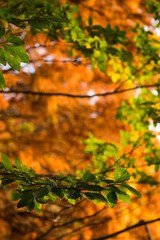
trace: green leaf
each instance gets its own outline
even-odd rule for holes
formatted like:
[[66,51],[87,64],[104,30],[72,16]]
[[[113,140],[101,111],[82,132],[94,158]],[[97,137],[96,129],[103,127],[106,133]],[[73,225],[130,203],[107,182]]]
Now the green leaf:
[[4,37],[3,36],[5,35],[5,28],[0,26],[0,39]]
[[81,195],[79,191],[77,190],[71,189],[73,190],[68,190],[67,193],[67,197],[70,199],[76,199],[80,197]]
[[98,61],[94,58],[91,59],[91,64],[92,70],[94,70],[96,66],[97,62]]
[[11,67],[16,70],[20,71],[20,62],[28,63],[29,62],[29,58],[28,55],[25,50],[22,46],[9,46],[5,44],[4,45],[4,49],[6,60]]
[[117,196],[115,192],[113,191],[111,191],[105,195],[108,201],[109,208],[110,206],[111,208],[115,206],[117,203]]
[[15,51],[15,47],[13,46],[9,46],[4,44],[4,49],[6,60],[11,67],[15,70],[20,71],[20,60],[16,52]]
[[6,65],[6,60],[4,52],[2,48],[0,46],[0,63],[3,63],[1,64]]
[[67,19],[71,22],[74,21],[74,18],[72,13],[68,12],[66,12]]
[[44,204],[50,201],[50,197],[49,196],[45,196],[41,198],[36,198],[36,201],[39,203]]
[[80,182],[79,181],[76,185],[77,188],[85,190],[96,191],[101,191],[105,189],[105,188],[102,187],[98,185],[90,185],[86,183]]
[[57,201],[56,200],[56,197],[50,192],[49,191],[48,195],[53,202]]
[[77,16],[77,19],[80,24],[82,22],[82,18],[80,14]]
[[7,52],[11,57],[18,58],[17,54],[15,50],[15,46],[12,46],[4,44],[3,46],[4,48],[5,56]]
[[[38,19],[37,21],[34,17],[32,20],[31,18],[28,22],[31,26],[33,29],[41,30],[41,31],[46,28],[49,29],[51,26],[51,21],[47,20],[49,19],[43,18],[38,18]],[[52,21],[55,20],[53,16]]]
[[124,192],[120,190],[118,191],[120,192],[116,192],[118,199],[122,200],[122,201],[127,203],[130,204],[131,204],[131,197],[127,194]]
[[63,6],[63,10],[68,10],[69,8],[69,3],[67,2],[65,2]]
[[98,193],[94,193],[86,192],[87,193],[83,193],[83,196],[89,200],[97,200],[101,202],[108,203],[107,200],[102,194]]
[[17,190],[13,190],[11,194],[11,201],[17,201],[20,197],[20,192]]
[[103,41],[100,41],[100,49],[106,49],[107,45],[107,42],[105,40],[101,40]]
[[130,176],[128,172],[125,168],[120,167],[120,168],[115,169],[114,173],[114,177],[117,183],[124,182],[124,181],[128,181],[130,178]]
[[76,201],[75,199],[68,199],[70,198],[66,199],[69,200],[67,201],[73,205],[75,205]]
[[5,84],[5,80],[1,71],[0,72],[0,88],[3,90],[5,90],[6,85]]
[[26,208],[28,212],[34,209],[35,203],[33,198],[32,201],[30,201],[26,207]]
[[95,193],[85,192],[87,193],[83,193],[83,196],[89,200],[95,200],[96,198]]
[[71,175],[66,176],[68,177],[63,178],[63,182],[64,181],[68,184],[70,184],[75,185],[76,181],[74,177]]
[[24,172],[28,172],[28,170],[26,166],[27,165],[23,165],[22,170]]
[[32,193],[32,190],[25,190],[27,191],[23,191],[21,194],[21,200],[18,202],[17,207],[18,208],[20,208],[28,205],[33,201],[34,197]]
[[47,195],[48,195],[49,191],[47,188],[39,188],[41,189],[37,189],[37,190],[33,192],[33,195],[37,198],[41,198]]
[[99,176],[99,179],[102,184],[106,184],[105,183],[107,184],[114,183],[114,181],[110,179],[107,179],[102,176]]
[[64,197],[64,193],[60,188],[56,187],[49,187],[48,190],[59,198],[62,199]]
[[23,165],[21,161],[19,159],[15,158],[15,164],[18,170],[22,171],[23,169]]
[[89,16],[88,21],[89,26],[91,26],[93,21],[91,16]]
[[83,180],[86,182],[90,182],[94,180],[95,179],[95,175],[89,172],[87,172],[83,174]]
[[73,29],[72,27],[71,32],[71,36],[73,41],[76,41],[77,39],[77,33],[74,27]]
[[105,189],[105,188],[102,187],[98,185],[88,185],[88,188],[87,186],[86,190],[95,191],[101,191]]
[[6,170],[11,171],[13,171],[13,169],[11,165],[11,163],[9,159],[5,154],[1,154],[1,157],[3,161],[2,162]]
[[85,190],[89,190],[88,189],[90,185],[86,183],[82,182],[78,182],[76,185],[76,188]]
[[78,13],[79,11],[79,10],[78,6],[74,5],[70,8],[70,12],[73,13]]
[[12,43],[16,45],[24,45],[25,43],[22,39],[16,36],[7,35],[6,37],[6,41]]
[[135,195],[137,195],[140,199],[142,197],[141,193],[129,185],[125,183],[120,184],[125,188],[129,190],[129,191]]
[[21,46],[14,46],[14,49],[17,55],[21,62],[25,63],[29,63],[29,57],[25,49]]
[[34,210],[38,212],[39,214],[41,212],[42,204],[37,202],[34,198]]
[[105,72],[108,67],[107,63],[105,62],[100,62],[99,61],[98,66],[101,71],[101,72]]
[[95,200],[97,200],[104,203],[108,203],[106,198],[101,194],[99,193],[94,193],[95,195]]

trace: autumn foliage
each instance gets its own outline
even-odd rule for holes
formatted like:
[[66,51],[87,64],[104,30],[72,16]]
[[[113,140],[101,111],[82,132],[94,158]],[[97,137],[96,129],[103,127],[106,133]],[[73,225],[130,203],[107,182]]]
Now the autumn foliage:
[[[0,84],[0,153],[2,153],[1,172],[0,211],[0,239],[21,239],[25,240],[56,239],[70,239],[74,240],[87,239],[106,239],[111,234],[143,221],[157,220],[153,223],[140,226],[117,236],[126,239],[156,239],[160,236],[159,217],[159,159],[160,155],[159,140],[159,115],[160,77],[159,2],[151,0],[145,1],[136,0],[128,1],[123,0],[83,1],[41,1],[14,1],[2,1],[0,12],[0,33],[1,37],[0,48],[0,61],[1,65]],[[24,191],[16,186],[22,182],[16,182],[12,174],[6,177],[6,168],[8,175],[14,169],[19,177],[18,181],[27,181],[22,173],[25,169],[24,165],[33,172],[27,172],[27,178],[31,177],[37,189],[32,194],[38,203],[35,208],[21,202],[17,208],[19,190]],[[65,193],[51,191],[43,194],[36,185],[39,180],[43,185],[45,180],[56,182],[56,187],[65,189]],[[96,194],[101,192],[102,198],[94,197],[85,192],[96,187]],[[41,198],[49,195],[40,213]],[[126,196],[113,187],[119,187],[120,191],[124,191]],[[109,192],[101,188],[105,186],[109,187]],[[125,184],[129,184],[133,188],[127,188]],[[17,43],[14,37],[22,41]],[[72,189],[68,190],[68,181]],[[27,199],[27,193],[21,200]],[[27,210],[22,206],[30,206]],[[117,181],[121,176],[125,178]],[[102,197],[106,197],[106,201]]]

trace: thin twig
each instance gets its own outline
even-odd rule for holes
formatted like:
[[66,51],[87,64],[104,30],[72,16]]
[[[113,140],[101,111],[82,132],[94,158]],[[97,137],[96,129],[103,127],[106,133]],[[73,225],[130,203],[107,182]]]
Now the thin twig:
[[[151,234],[149,228],[147,224],[145,224],[145,229],[147,234],[148,240],[152,240]],[[146,223],[145,220],[144,223]]]
[[53,225],[44,233],[38,237],[37,236],[36,240],[40,240],[42,239],[49,234],[52,230],[56,228],[60,228],[68,225],[78,221],[83,221],[83,220],[91,218],[96,216],[103,211],[106,207],[103,208],[95,213],[91,215],[87,216],[81,218],[73,219],[71,221],[58,225]]

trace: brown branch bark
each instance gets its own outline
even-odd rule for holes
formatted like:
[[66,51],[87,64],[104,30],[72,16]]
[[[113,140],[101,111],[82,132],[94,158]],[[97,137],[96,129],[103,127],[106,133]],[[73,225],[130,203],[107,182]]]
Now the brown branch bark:
[[150,224],[155,222],[160,221],[160,218],[156,218],[158,219],[154,219],[149,221],[143,221],[143,220],[138,223],[124,229],[120,231],[118,231],[112,234],[107,235],[103,237],[97,238],[93,238],[89,240],[103,240],[111,238],[116,236],[122,233],[138,227],[143,226],[147,224]]
[[58,93],[48,92],[33,91],[17,90],[12,90],[0,91],[0,94],[7,94],[11,93],[20,94],[31,95],[48,96],[60,96],[74,98],[90,98],[98,96],[99,97],[103,97],[111,95],[118,94],[130,91],[133,91],[137,89],[146,88],[160,87],[160,84],[149,84],[151,85],[146,85],[136,86],[131,88],[119,90],[120,91],[115,91],[115,90],[111,92],[97,93],[92,95],[80,94],[75,94],[56,92]]

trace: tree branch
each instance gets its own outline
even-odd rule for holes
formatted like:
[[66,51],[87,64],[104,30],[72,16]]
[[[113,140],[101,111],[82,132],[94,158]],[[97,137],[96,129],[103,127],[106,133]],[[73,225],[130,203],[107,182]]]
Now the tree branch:
[[124,229],[120,231],[118,231],[112,234],[104,236],[104,237],[89,239],[92,240],[103,240],[108,239],[112,237],[116,236],[122,233],[138,227],[143,226],[147,224],[149,224],[155,222],[160,221],[160,218],[159,218],[152,220],[148,221],[144,221],[142,220],[138,223]]
[[98,93],[90,95],[80,94],[61,93],[45,92],[36,91],[14,90],[10,90],[0,91],[0,94],[7,94],[12,93],[19,94],[32,95],[49,96],[60,96],[74,98],[86,98],[99,97],[103,97],[111,95],[118,94],[126,92],[131,91],[138,89],[145,88],[160,87],[160,84],[152,84],[148,85],[143,85],[130,88],[126,89],[124,89],[117,91],[115,90],[111,92]]

